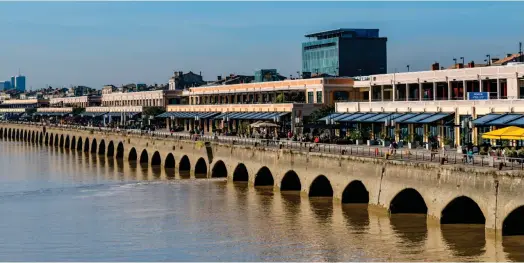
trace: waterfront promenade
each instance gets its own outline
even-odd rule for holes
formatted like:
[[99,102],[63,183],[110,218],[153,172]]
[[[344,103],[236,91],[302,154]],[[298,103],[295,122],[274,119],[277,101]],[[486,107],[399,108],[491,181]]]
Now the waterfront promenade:
[[337,203],[365,203],[391,213],[414,213],[427,214],[428,222],[440,224],[482,224],[492,233],[508,235],[523,234],[524,196],[522,192],[522,172],[518,170],[498,170],[494,168],[445,163],[404,154],[402,159],[385,159],[382,152],[377,153],[370,150],[358,151],[336,145],[316,147],[309,144],[273,142],[251,140],[211,138],[195,141],[185,136],[159,133],[148,134],[138,131],[113,131],[97,128],[73,127],[45,127],[36,125],[0,123],[0,133],[4,139],[17,140],[105,156],[145,167],[162,167],[173,171],[172,176],[180,178],[186,174],[190,177],[224,177],[231,181],[244,181],[255,187],[271,187],[277,191],[296,191],[309,198],[330,197]]

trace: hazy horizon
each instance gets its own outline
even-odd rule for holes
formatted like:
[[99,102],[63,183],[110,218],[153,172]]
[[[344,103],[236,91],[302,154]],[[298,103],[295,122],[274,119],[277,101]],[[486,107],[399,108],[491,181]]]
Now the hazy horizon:
[[436,61],[443,66],[450,66],[454,58],[465,57],[466,62],[484,63],[485,55],[490,54],[494,57],[504,57],[506,53],[518,53],[518,42],[524,40],[524,18],[518,13],[524,4],[519,2],[304,2],[49,2],[0,2],[0,30],[3,34],[0,69],[0,82],[20,72],[27,77],[27,88],[40,89],[48,85],[55,86],[84,85],[99,89],[106,84],[118,85],[131,83],[166,84],[174,71],[202,73],[205,80],[214,80],[218,75],[239,74],[251,74],[260,68],[276,68],[283,76],[296,75],[301,69],[301,43],[307,39],[303,36],[311,32],[341,28],[379,28],[381,36],[388,37],[388,72],[405,71],[409,63],[411,71],[426,70]]

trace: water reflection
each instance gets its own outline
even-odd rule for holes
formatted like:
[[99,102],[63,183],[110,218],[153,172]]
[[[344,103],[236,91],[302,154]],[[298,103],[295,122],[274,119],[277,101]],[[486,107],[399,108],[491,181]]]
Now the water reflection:
[[363,234],[368,230],[369,226],[369,219],[368,204],[343,204],[341,207],[344,216],[346,220],[346,223],[349,228],[355,234]]
[[453,254],[458,257],[474,258],[481,255],[485,252],[486,239],[485,238],[485,230],[484,225],[473,225],[451,224],[442,224],[441,227],[442,235],[447,245]]
[[[400,214],[385,215],[360,204],[334,204],[331,197],[305,197],[298,191],[274,192],[272,187],[252,187],[246,182],[229,182],[213,179],[201,179],[204,174],[194,175],[199,180],[189,179],[189,171],[178,173],[177,169],[158,166],[141,166],[134,162],[119,160],[110,157],[4,140],[0,145],[2,156],[0,160],[0,190],[8,192],[20,182],[34,182],[35,187],[68,189],[70,183],[75,186],[82,185],[81,189],[61,190],[54,194],[14,199],[2,199],[0,209],[10,211],[0,223],[0,259],[30,261],[42,259],[63,261],[74,256],[77,261],[155,260],[208,261],[439,261],[524,261],[524,237],[506,237],[493,243],[487,243],[483,226],[453,225],[427,226],[425,215]],[[25,244],[24,253],[19,253],[20,244]],[[77,253],[64,253],[71,250],[82,251]],[[57,184],[41,186],[42,182]],[[44,214],[39,207],[47,207]]]

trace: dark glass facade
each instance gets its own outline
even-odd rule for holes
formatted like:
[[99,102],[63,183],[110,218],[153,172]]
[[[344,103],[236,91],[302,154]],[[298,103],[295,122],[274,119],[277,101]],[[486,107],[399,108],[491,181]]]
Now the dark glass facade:
[[316,74],[327,74],[333,76],[345,76],[349,77],[373,75],[374,74],[382,74],[387,72],[387,48],[386,46],[387,38],[383,37],[379,37],[379,33],[378,29],[339,29],[307,35],[305,37],[317,39],[302,43],[302,70],[303,74],[307,75],[307,73]]

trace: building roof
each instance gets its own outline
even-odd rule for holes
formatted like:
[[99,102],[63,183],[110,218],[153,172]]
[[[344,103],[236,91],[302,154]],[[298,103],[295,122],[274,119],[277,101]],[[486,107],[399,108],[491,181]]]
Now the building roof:
[[324,31],[313,33],[305,35],[305,37],[320,37],[330,35],[344,33],[357,32],[376,32],[377,36],[378,34],[379,29],[359,29],[343,28],[339,28],[339,29]]
[[516,61],[516,59],[520,57],[520,54],[518,53],[514,54],[512,54],[504,58],[498,60],[492,63],[494,65],[502,65],[509,62]]

